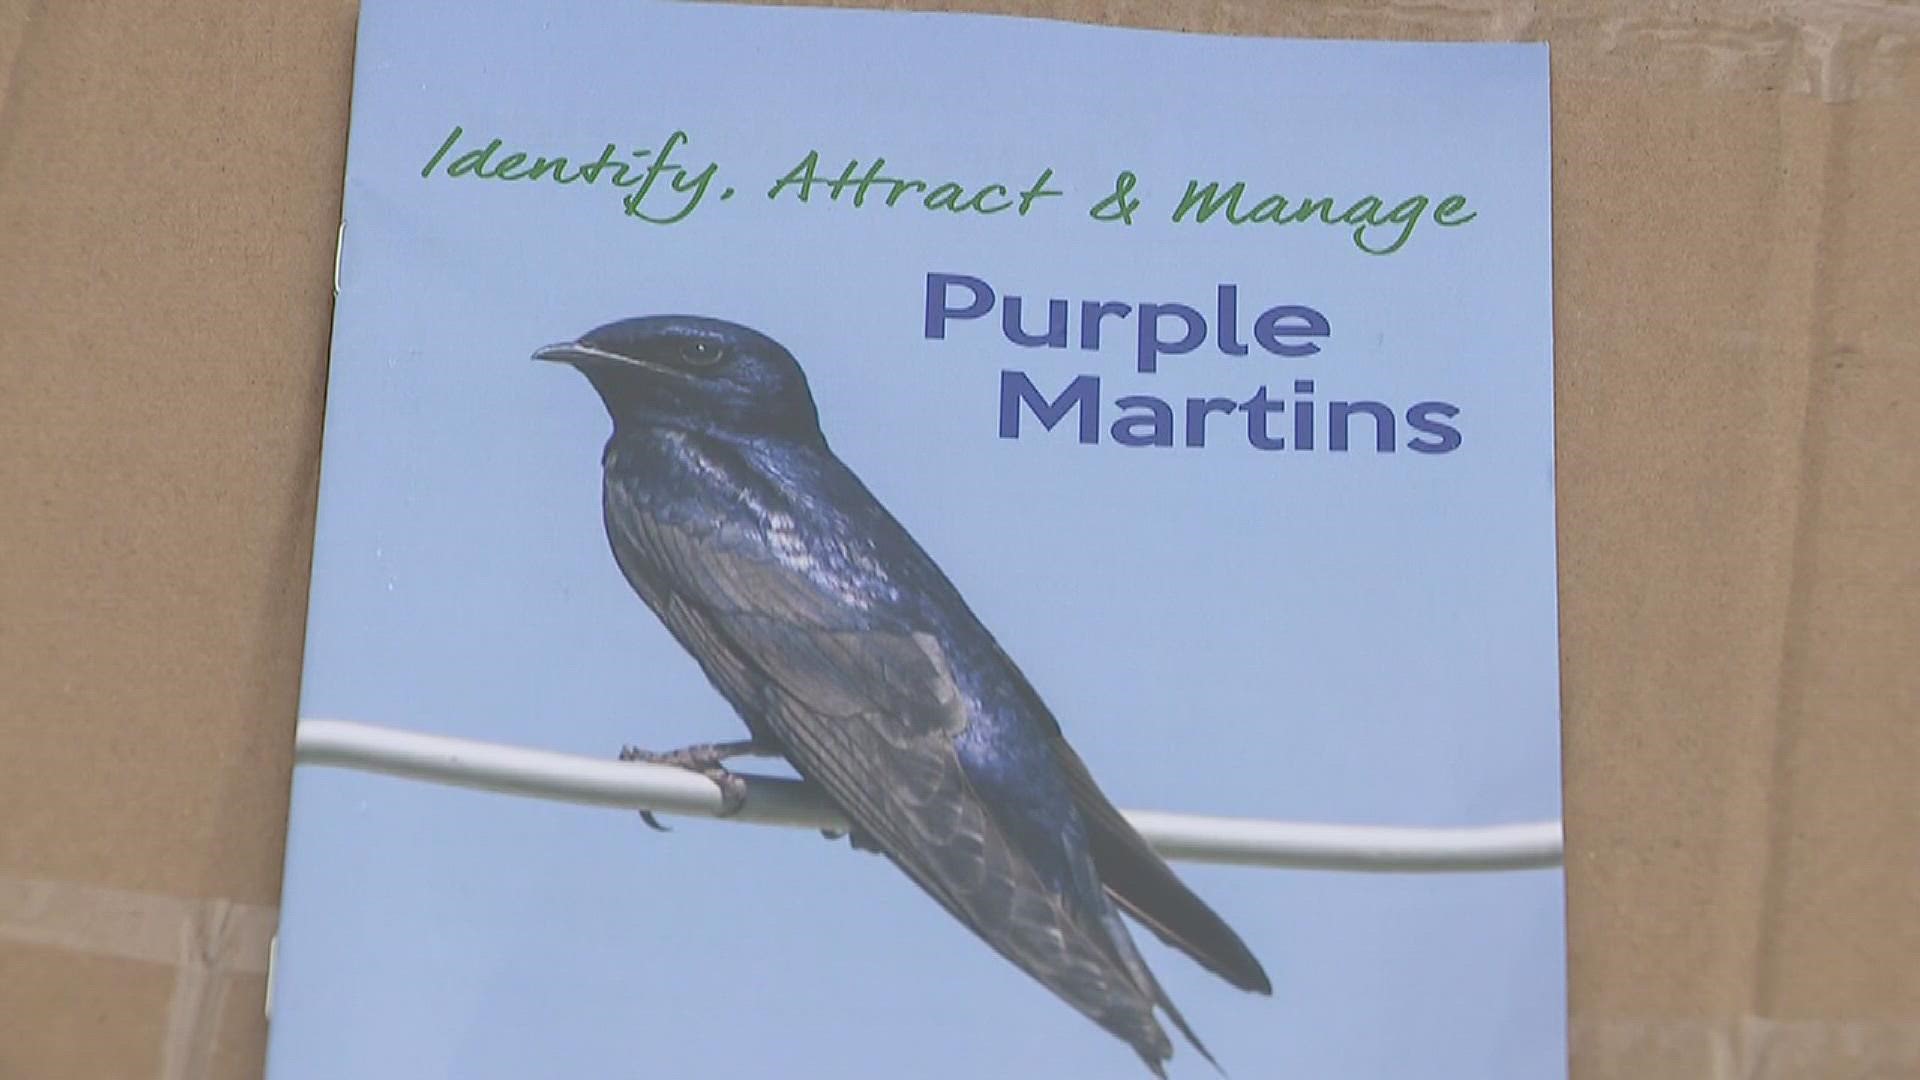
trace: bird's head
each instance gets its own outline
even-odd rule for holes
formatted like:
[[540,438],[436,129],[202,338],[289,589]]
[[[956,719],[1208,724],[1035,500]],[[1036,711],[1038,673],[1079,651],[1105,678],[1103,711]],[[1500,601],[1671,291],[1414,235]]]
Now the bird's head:
[[631,318],[597,327],[575,341],[548,346],[533,353],[535,359],[568,363],[587,377],[604,401],[617,430],[639,427],[669,427],[726,435],[820,441],[817,413],[804,373],[790,353],[773,339],[746,327],[713,318],[671,315]]

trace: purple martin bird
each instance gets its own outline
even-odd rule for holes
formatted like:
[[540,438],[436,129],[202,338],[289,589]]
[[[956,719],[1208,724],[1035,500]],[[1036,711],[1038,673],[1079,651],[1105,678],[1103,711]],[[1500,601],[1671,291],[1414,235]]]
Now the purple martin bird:
[[622,754],[702,770],[739,798],[720,762],[735,755],[781,755],[844,812],[856,845],[880,852],[988,945],[1137,1052],[1158,1077],[1174,1048],[1155,1016],[1157,1006],[1209,1062],[1213,1060],[1147,967],[1120,916],[1123,911],[1235,987],[1270,995],[1270,979],[1241,938],[1175,875],[1102,793],[1038,693],[926,552],[828,446],[804,372],[787,349],[758,331],[712,318],[654,315],[614,322],[534,355],[578,368],[597,390],[613,421],[603,456],[603,522],[616,561],[630,584],[741,717],[752,739],[661,754]]

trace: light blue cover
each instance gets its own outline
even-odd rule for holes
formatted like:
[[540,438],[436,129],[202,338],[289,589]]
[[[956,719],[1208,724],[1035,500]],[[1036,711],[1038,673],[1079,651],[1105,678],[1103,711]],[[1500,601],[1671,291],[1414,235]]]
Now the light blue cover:
[[[1007,19],[652,4],[365,2],[359,37],[302,713],[583,755],[744,737],[738,720],[619,576],[601,528],[599,457],[608,417],[584,380],[530,352],[623,316],[693,311],[751,325],[786,344],[807,370],[831,444],[939,562],[1038,688],[1120,806],[1305,822],[1454,827],[1557,820],[1560,813],[1553,481],[1547,49],[1540,45],[1428,45],[1233,39]],[[1144,1077],[1129,1051],[982,946],[887,864],[803,832],[684,820],[660,836],[629,812],[528,800],[307,764],[296,771],[270,1042],[270,1080],[577,1077]],[[1425,875],[1179,865],[1180,874],[1242,933],[1274,978],[1271,999],[1236,992],[1138,930],[1147,959],[1231,1076],[1258,1078],[1540,1078],[1565,1074],[1563,877],[1559,869]],[[1192,180],[1245,181],[1242,216],[1268,194],[1334,200],[1310,222],[1171,221]],[[930,181],[895,205],[771,189],[815,150],[825,179],[884,155],[887,174]],[[636,171],[678,130],[672,161],[637,208],[656,218],[686,209],[693,176],[715,163],[704,197],[672,225],[630,216],[612,176],[577,177],[608,143]],[[995,307],[980,318],[938,318],[985,294],[934,278],[963,275],[1020,300],[1030,333],[1067,300],[1067,348],[1011,344]],[[1024,215],[926,209],[934,182],[1025,188],[1050,168],[1049,188]],[[1264,387],[1278,403],[1262,450],[1243,410],[1201,417],[1206,445],[1187,446],[1189,398],[1246,401]],[[1332,401],[1380,402],[1396,427],[1385,453],[1362,412],[1345,452],[1333,450]],[[1122,446],[1114,421],[1153,414],[1147,396],[1168,402],[1174,446]],[[514,152],[567,158],[576,178],[480,179]],[[1182,345],[1186,306],[1208,324],[1204,344],[1141,354],[1139,304],[1163,305],[1148,332]],[[1094,350],[1081,347],[1082,301],[1128,303]],[[1426,196],[1410,234],[1391,221],[1361,233],[1323,217],[1386,215]],[[1037,415],[1083,375],[1100,384],[1049,431]],[[1219,348],[1219,287],[1236,288],[1238,356]],[[1298,400],[1313,401],[1314,449],[1293,448]],[[1278,305],[1269,340],[1309,355],[1277,356],[1255,340],[1256,317]],[[1111,217],[1121,172],[1134,177],[1132,224]],[[1211,1074],[1184,1046],[1174,1076]]]

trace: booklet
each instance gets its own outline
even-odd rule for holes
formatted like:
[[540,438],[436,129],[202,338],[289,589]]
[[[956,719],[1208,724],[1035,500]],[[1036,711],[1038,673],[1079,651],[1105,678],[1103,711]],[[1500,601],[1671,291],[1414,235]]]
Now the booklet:
[[1291,41],[1097,27],[1047,19],[676,4],[364,2],[359,26],[299,738],[271,1010],[270,1080],[448,1077],[1058,1077],[1545,1078],[1566,1072],[1552,399],[1548,60],[1544,45]]

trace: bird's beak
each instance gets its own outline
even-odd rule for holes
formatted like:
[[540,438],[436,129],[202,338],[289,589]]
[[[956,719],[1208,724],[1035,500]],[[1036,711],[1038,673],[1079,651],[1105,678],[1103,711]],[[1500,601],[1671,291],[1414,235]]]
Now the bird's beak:
[[536,360],[567,363],[577,363],[588,358],[598,351],[584,348],[576,342],[564,342],[541,347],[532,354],[532,358]]
[[566,342],[546,346],[535,351],[531,357],[536,360],[565,363],[578,367],[597,365],[617,365],[642,368],[650,371],[671,374],[678,374],[646,360],[623,355],[580,342]]

